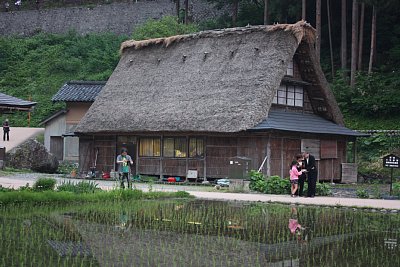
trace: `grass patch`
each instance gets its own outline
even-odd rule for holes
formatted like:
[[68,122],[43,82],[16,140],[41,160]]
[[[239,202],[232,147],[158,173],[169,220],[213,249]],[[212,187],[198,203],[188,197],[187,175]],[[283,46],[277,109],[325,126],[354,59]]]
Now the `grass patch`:
[[49,191],[38,192],[28,191],[18,191],[0,192],[0,205],[19,204],[26,204],[24,203],[37,204],[53,203],[64,204],[72,203],[93,202],[100,202],[111,201],[149,199],[178,198],[187,198],[191,197],[189,193],[183,191],[173,192],[149,192],[147,193],[140,190],[119,190],[102,191],[94,193],[86,193],[78,194],[71,192],[61,191],[63,192]]

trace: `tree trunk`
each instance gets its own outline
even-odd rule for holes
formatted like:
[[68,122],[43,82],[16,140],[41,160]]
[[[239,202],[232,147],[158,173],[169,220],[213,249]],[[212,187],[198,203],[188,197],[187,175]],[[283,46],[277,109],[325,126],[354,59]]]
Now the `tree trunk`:
[[185,8],[185,12],[184,23],[187,24],[189,23],[189,0],[185,0],[184,2]]
[[333,50],[332,43],[331,26],[331,22],[330,5],[330,0],[327,0],[327,7],[328,25],[329,41],[330,49],[331,67],[332,80],[334,79],[335,75],[334,67]]
[[179,22],[180,10],[180,0],[175,0],[176,8],[176,12],[178,19]]
[[376,38],[376,25],[377,13],[375,5],[373,7],[372,19],[371,32],[371,40],[370,55],[368,71],[368,75],[372,73],[372,69],[373,61],[375,56]]
[[306,0],[302,0],[302,20],[306,21]]
[[358,55],[357,51],[358,45],[357,46],[358,35],[358,31],[357,33],[358,27],[358,5],[357,0],[353,0],[352,11],[352,36],[351,57],[351,72],[350,85],[353,89],[355,85],[355,79],[357,63],[357,55]]
[[264,25],[268,25],[268,0],[264,0]]
[[316,44],[316,56],[319,63],[320,61],[320,53],[321,35],[321,0],[316,0],[316,29],[317,33]]
[[232,26],[235,27],[237,22],[238,12],[239,0],[235,0],[233,1],[232,18]]
[[359,38],[358,59],[358,67],[357,69],[361,71],[362,69],[362,62],[363,44],[363,40],[364,22],[365,4],[366,3],[362,3],[361,6],[360,24],[359,31]]
[[346,27],[347,20],[346,7],[347,2],[346,0],[342,0],[341,9],[341,67],[344,72],[347,68],[347,32]]

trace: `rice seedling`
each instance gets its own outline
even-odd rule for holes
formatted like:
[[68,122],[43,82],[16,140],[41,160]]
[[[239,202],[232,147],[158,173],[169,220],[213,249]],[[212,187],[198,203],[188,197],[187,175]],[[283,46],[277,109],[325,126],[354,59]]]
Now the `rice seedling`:
[[[288,261],[301,266],[396,266],[400,264],[399,242],[400,234],[400,214],[372,212],[338,208],[315,208],[268,204],[246,204],[235,202],[225,202],[165,199],[161,200],[128,198],[126,193],[117,191],[111,201],[103,201],[62,204],[41,204],[23,203],[1,206],[0,245],[2,266],[189,266],[267,266],[271,264],[281,265]],[[292,233],[288,226],[290,219],[296,220],[300,226]]]

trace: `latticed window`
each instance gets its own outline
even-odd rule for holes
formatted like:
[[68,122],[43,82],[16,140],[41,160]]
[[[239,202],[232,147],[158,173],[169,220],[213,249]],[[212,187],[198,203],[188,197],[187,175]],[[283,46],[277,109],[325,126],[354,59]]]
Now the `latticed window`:
[[158,137],[150,137],[152,138],[145,137],[147,138],[142,138],[140,139],[139,152],[139,156],[146,157],[159,157],[161,154],[161,139]]
[[204,140],[201,138],[190,138],[189,141],[189,157],[193,158],[196,157],[203,157],[204,155]]
[[304,93],[303,87],[302,86],[294,85],[289,85],[281,84],[274,97],[273,102],[275,104],[291,106],[298,107],[303,107]]
[[184,137],[178,137],[174,138],[170,137],[171,138],[164,138],[163,141],[163,156],[166,157],[170,157],[183,158],[187,157],[187,139]]

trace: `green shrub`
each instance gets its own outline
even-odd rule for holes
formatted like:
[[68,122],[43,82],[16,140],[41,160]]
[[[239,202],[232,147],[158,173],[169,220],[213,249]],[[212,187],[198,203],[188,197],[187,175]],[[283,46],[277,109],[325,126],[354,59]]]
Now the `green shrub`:
[[400,182],[396,182],[392,184],[392,191],[393,195],[400,197]]
[[356,192],[356,194],[358,198],[362,198],[364,199],[369,198],[369,194],[367,190],[363,189],[358,189]]
[[65,161],[64,161],[60,163],[58,167],[57,172],[61,174],[70,174],[73,170],[77,170],[78,168],[78,167],[77,163],[73,163]]
[[52,178],[39,178],[33,185],[34,192],[35,191],[41,191],[54,190],[55,186],[57,182],[56,179]]
[[64,191],[71,192],[79,194],[86,193],[94,193],[97,191],[101,190],[98,186],[98,184],[93,181],[83,181],[76,183],[75,183],[71,181],[63,181],[61,185],[58,186],[57,190],[60,191]]
[[[316,194],[320,196],[327,196],[332,194],[331,187],[329,184],[325,183],[317,183],[316,186]],[[308,189],[308,186],[307,187]]]
[[184,191],[178,191],[175,193],[176,197],[181,198],[187,198],[192,196],[188,193],[189,192]]
[[255,170],[251,170],[249,176],[250,174],[250,182],[249,186],[250,190],[261,192],[265,192],[267,184],[265,178],[263,174]]
[[265,193],[270,194],[290,194],[290,191],[291,187],[289,179],[283,179],[278,176],[271,176],[266,179],[266,188]]

